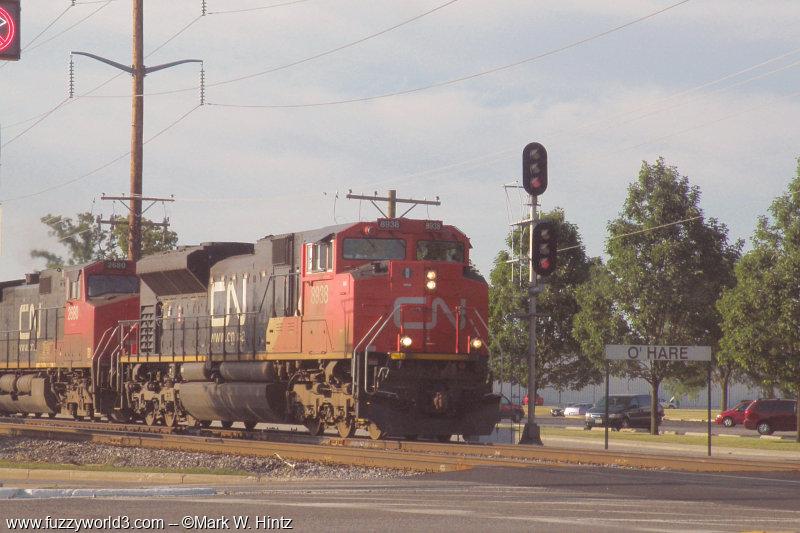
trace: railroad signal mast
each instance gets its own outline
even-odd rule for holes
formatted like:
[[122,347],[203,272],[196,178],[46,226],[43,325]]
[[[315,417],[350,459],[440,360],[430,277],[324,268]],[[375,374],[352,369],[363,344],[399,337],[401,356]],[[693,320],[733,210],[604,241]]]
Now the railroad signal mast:
[[537,212],[538,196],[545,192],[548,184],[548,168],[547,151],[540,143],[532,142],[524,148],[522,156],[522,173],[523,187],[530,196],[530,215],[528,221],[522,221],[529,226],[529,344],[528,371],[528,416],[519,444],[529,444],[542,445],[540,430],[535,421],[537,379],[536,370],[536,318],[537,296],[542,290],[539,284],[539,276],[547,276],[555,270],[557,250],[557,225],[549,221],[539,221]]

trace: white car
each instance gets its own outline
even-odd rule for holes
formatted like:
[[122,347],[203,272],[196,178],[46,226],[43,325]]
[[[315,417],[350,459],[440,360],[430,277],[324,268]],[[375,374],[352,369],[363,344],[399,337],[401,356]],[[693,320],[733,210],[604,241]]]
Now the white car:
[[583,416],[594,405],[591,403],[579,403],[575,404],[571,404],[564,409],[564,416]]

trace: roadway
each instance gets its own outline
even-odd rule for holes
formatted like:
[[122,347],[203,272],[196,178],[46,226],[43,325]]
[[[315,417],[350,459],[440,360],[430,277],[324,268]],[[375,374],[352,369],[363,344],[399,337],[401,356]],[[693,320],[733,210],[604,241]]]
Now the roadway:
[[[225,493],[210,497],[74,499],[4,501],[0,513],[0,527],[4,527],[6,518],[33,517],[81,518],[126,515],[132,518],[163,518],[166,524],[179,523],[186,517],[228,518],[232,530],[234,516],[249,517],[250,528],[255,529],[257,516],[290,518],[296,531],[406,531],[410,530],[515,531],[665,531],[797,530],[800,519],[800,475],[765,473],[739,475],[682,473],[614,468],[544,466],[530,469],[487,468],[393,480],[288,482],[278,480],[266,486],[226,487]],[[181,527],[166,527],[166,531],[182,531]]]

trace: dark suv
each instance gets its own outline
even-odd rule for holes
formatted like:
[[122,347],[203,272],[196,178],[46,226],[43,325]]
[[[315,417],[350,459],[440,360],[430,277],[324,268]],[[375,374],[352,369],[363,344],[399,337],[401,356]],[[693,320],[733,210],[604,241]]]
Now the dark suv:
[[796,416],[796,400],[770,399],[759,399],[750,404],[745,412],[744,425],[747,429],[756,429],[760,434],[765,435],[771,434],[775,431],[797,431]]
[[[648,394],[630,395],[616,395],[609,395],[609,415],[608,426],[615,429],[634,427],[650,428],[650,412],[651,398]],[[585,428],[590,429],[596,426],[604,427],[605,405],[605,397],[603,397],[586,413]],[[664,414],[663,409],[659,403],[656,423],[660,424]]]

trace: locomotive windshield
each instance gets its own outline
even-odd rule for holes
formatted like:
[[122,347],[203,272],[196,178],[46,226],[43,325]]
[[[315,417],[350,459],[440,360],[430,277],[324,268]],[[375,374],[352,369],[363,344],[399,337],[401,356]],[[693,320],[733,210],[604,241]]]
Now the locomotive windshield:
[[92,275],[88,277],[88,297],[93,298],[108,294],[117,293],[130,294],[137,293],[139,289],[139,279],[135,276]]
[[370,260],[389,260],[396,259],[400,260],[405,259],[406,253],[406,243],[403,239],[349,238],[343,241],[343,259]]
[[416,259],[422,261],[447,261],[460,263],[464,261],[464,247],[462,243],[452,241],[418,241],[416,248]]

